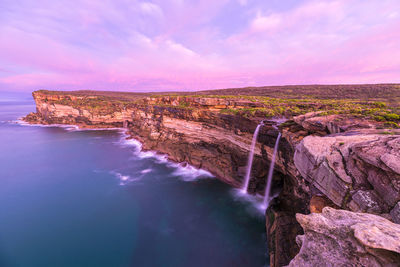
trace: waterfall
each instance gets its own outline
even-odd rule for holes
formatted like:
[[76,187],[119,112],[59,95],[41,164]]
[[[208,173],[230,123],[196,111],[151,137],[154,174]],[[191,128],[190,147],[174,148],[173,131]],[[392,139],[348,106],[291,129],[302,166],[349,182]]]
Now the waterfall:
[[276,157],[278,151],[280,138],[281,138],[281,134],[279,131],[279,133],[276,140],[272,157],[270,165],[267,179],[267,183],[265,193],[264,200],[264,204],[263,204],[265,208],[268,208],[269,203],[270,199],[270,193],[272,180],[274,168]]
[[253,136],[250,151],[247,164],[246,174],[244,184],[242,190],[245,194],[248,190],[249,182],[250,182],[252,166],[253,162],[255,146],[257,141],[258,134],[261,126],[263,126],[263,122],[261,122],[256,128],[254,133]]

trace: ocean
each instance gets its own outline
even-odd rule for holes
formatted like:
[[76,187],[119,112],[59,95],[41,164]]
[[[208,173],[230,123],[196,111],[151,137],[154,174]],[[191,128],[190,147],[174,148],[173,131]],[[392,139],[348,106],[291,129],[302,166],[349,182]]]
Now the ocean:
[[168,161],[165,156],[150,152],[141,152],[140,143],[134,140],[127,140],[122,130],[80,130],[72,126],[31,126],[20,124],[17,119],[36,109],[30,95],[0,95],[0,266],[54,267],[59,266],[218,266],[266,266],[268,262],[264,215],[247,199],[238,195],[236,190],[214,178],[208,172]]

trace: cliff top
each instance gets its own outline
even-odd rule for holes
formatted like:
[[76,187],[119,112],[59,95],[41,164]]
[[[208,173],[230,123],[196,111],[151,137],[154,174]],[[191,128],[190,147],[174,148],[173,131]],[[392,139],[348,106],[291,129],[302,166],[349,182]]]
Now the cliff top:
[[143,93],[127,92],[105,91],[82,90],[76,91],[54,91],[42,90],[36,91],[47,94],[61,94],[83,96],[89,95],[102,96],[127,99],[161,95],[180,96],[228,96],[232,97],[249,96],[260,96],[277,98],[298,99],[312,98],[321,99],[348,99],[371,100],[377,100],[381,99],[400,103],[400,84],[362,84],[344,85],[298,85],[276,86],[250,87],[207,90],[188,92],[155,92]]
[[368,119],[385,124],[385,128],[400,128],[400,84],[378,84],[376,85],[334,85],[278,86],[214,90],[191,92],[136,93],[130,92],[96,91],[54,91],[40,90],[33,93],[35,99],[40,98],[55,104],[69,105],[78,108],[83,107],[105,113],[116,108],[127,108],[133,105],[149,105],[179,109],[192,110],[206,109],[221,113],[238,115],[257,119],[283,116],[287,118],[316,111],[318,116],[334,115],[359,117]]

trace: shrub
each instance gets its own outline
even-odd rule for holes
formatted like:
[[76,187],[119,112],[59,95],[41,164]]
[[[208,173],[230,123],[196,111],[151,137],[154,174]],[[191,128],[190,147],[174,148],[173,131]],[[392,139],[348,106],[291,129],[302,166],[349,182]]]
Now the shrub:
[[382,102],[374,102],[373,105],[379,108],[385,108],[387,106],[386,103]]
[[373,119],[377,121],[385,121],[385,118],[384,117],[379,115],[375,115],[374,117],[373,115]]
[[393,113],[388,113],[384,115],[385,119],[388,120],[394,121],[396,120],[400,120],[400,115]]
[[400,128],[399,124],[396,123],[396,122],[388,121],[390,122],[385,122],[385,127],[394,128]]

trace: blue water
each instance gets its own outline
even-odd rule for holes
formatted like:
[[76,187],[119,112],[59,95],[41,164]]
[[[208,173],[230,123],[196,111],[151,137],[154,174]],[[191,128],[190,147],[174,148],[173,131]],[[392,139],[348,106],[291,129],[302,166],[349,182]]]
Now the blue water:
[[265,222],[263,216],[255,211],[251,203],[237,199],[231,188],[205,173],[179,167],[149,153],[140,153],[137,144],[125,141],[122,133],[116,130],[77,131],[72,128],[25,126],[12,122],[36,108],[30,98],[20,99],[2,97],[0,103],[0,266],[205,266],[265,266],[268,260],[266,254]]

